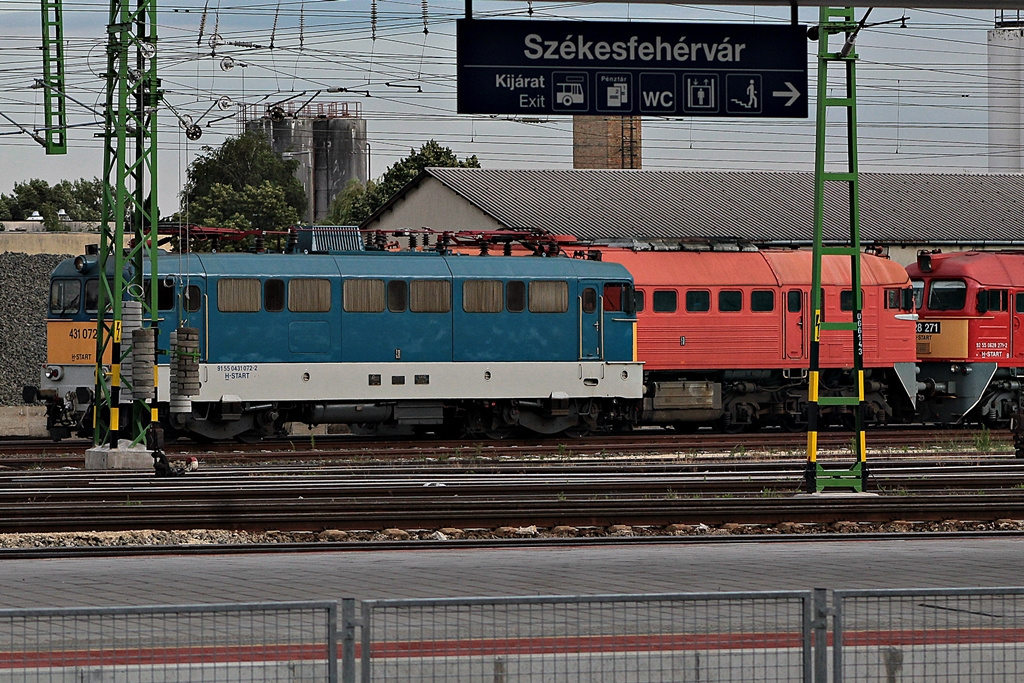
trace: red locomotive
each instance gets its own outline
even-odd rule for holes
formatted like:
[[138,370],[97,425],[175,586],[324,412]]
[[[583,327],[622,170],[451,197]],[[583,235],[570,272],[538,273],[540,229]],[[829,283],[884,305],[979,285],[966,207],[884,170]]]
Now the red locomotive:
[[1021,378],[1024,373],[1024,251],[969,251],[953,253],[922,252],[908,270],[912,280],[920,316],[917,326],[917,349],[920,360],[921,404],[920,413],[922,421],[949,424],[960,422],[978,422],[992,426],[1005,426],[1019,409],[1021,397]]
[[[637,358],[645,363],[645,390],[641,424],[674,424],[679,430],[710,423],[731,432],[765,425],[778,425],[794,431],[806,428],[810,340],[813,318],[811,295],[812,252],[791,250],[707,250],[644,251],[602,248],[602,259],[623,264],[634,277],[637,300]],[[869,254],[861,255],[862,272],[865,387],[865,425],[908,419],[912,411],[915,391],[915,328],[911,282],[901,264]],[[856,395],[857,386],[853,372],[853,340],[850,332],[823,331],[819,350],[823,389],[821,395]],[[825,320],[852,320],[853,301],[849,257],[825,256],[822,262]],[[823,409],[822,420],[849,425],[852,415],[846,406]]]

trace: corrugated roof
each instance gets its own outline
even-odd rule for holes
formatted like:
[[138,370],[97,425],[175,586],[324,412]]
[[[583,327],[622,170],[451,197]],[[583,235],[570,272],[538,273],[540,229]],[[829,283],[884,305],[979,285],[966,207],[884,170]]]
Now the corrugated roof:
[[[813,236],[814,173],[608,170],[499,170],[431,167],[424,172],[510,229],[538,228],[557,234],[572,234],[581,239],[638,238],[717,237],[746,239],[756,242],[809,242]],[[1024,243],[1021,219],[1024,214],[1024,176],[988,174],[921,174],[861,173],[861,241],[885,244],[958,243]],[[826,241],[843,242],[848,240],[847,184],[826,183]],[[410,194],[418,183],[413,182],[404,191]]]

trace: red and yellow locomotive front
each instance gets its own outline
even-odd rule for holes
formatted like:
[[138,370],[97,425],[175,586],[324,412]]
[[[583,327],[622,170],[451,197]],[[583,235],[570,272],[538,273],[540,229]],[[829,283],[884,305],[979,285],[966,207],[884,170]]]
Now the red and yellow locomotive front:
[[923,388],[922,420],[940,422],[982,422],[993,425],[1006,423],[1018,406],[1020,391],[1019,377],[1024,366],[1024,252],[1014,251],[922,253],[908,269],[913,282],[920,316],[917,327],[917,349],[921,364],[920,380]]

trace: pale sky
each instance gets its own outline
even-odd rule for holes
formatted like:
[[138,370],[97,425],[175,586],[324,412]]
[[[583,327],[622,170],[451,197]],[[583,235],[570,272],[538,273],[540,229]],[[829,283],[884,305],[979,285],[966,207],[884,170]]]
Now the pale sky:
[[[571,118],[554,116],[535,123],[503,117],[460,115],[455,112],[455,19],[465,16],[462,1],[361,0],[158,0],[159,69],[167,104],[160,113],[158,158],[160,209],[165,216],[174,212],[187,165],[201,145],[217,145],[238,131],[237,113],[240,103],[259,106],[286,99],[358,106],[367,123],[373,178],[431,138],[453,149],[460,158],[475,154],[484,168],[572,168]],[[868,24],[907,17],[906,29],[899,22],[865,28],[858,40],[859,131],[861,170],[911,172],[985,172],[988,167],[986,40],[996,18],[992,10],[875,9]],[[95,122],[103,101],[107,0],[64,0],[69,123],[79,126],[70,131],[68,155],[52,156],[5,118],[0,118],[0,193],[11,193],[14,183],[37,177],[52,182],[102,175],[102,145]],[[650,170],[813,170],[814,159],[813,91],[809,119],[643,119],[643,168]],[[500,2],[474,1],[475,18],[589,19],[762,23],[789,19],[788,7]],[[29,87],[42,74],[39,0],[2,0],[0,8],[0,113],[30,130],[43,127],[42,94]],[[176,116],[189,116],[204,128],[199,142],[187,141]],[[815,81],[817,42],[808,44],[811,90]],[[817,8],[800,8],[801,23],[817,23]],[[235,105],[227,111],[215,106],[225,96]],[[235,64],[228,72],[220,66],[226,56]],[[348,88],[349,93],[327,93],[330,87]]]

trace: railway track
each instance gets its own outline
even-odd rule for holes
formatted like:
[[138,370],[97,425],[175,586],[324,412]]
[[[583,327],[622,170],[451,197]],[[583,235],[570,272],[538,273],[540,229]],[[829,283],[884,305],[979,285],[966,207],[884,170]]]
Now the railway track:
[[971,464],[880,462],[872,465],[872,486],[879,495],[800,495],[803,462],[737,464],[711,463],[675,467],[594,469],[529,472],[465,470],[440,472],[415,468],[335,467],[316,470],[285,467],[254,471],[250,468],[218,468],[185,477],[157,479],[147,474],[18,472],[0,475],[0,533],[38,532],[211,529],[300,531],[471,528],[475,529],[633,526],[664,527],[674,524],[730,525],[829,524],[841,521],[878,524],[898,520],[919,521],[1024,519],[1024,464],[1005,456]]
[[[657,430],[644,430],[624,435],[604,435],[575,439],[480,441],[425,439],[370,439],[348,436],[323,436],[268,440],[255,444],[222,443],[201,445],[183,442],[168,445],[166,450],[170,458],[192,456],[210,464],[259,463],[285,461],[306,462],[398,460],[421,460],[437,463],[470,459],[564,458],[585,455],[609,457],[615,454],[695,456],[713,453],[734,457],[791,457],[800,455],[806,448],[805,434],[778,431],[749,434],[724,434],[709,432],[682,434]],[[976,430],[965,430],[907,428],[870,431],[867,436],[869,452],[873,455],[916,457],[921,451],[938,452],[952,458],[971,453],[1012,453],[1012,442],[1008,434]],[[69,440],[59,443],[35,439],[0,440],[0,468],[81,468],[84,464],[84,453],[92,444],[83,440]],[[851,448],[850,432],[821,432],[818,442],[820,449],[838,451]]]

